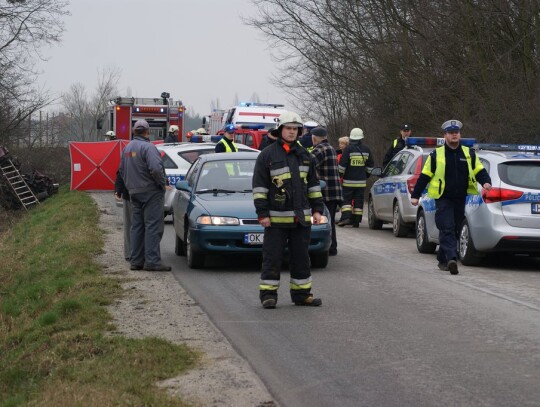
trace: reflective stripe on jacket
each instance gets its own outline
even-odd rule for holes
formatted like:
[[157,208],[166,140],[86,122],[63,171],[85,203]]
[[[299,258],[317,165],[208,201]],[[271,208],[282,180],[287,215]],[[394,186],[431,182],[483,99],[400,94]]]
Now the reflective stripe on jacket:
[[[429,156],[421,172],[431,178],[428,187],[428,197],[435,199],[437,199],[441,197],[445,189],[445,175],[446,167],[445,146],[441,146],[436,149],[436,162],[435,173],[432,172],[431,167],[431,163],[432,155]],[[468,168],[468,179],[467,194],[478,195],[476,176],[483,168],[478,156],[475,157],[474,170],[473,169],[470,151],[468,147],[462,146],[461,147],[466,159]]]
[[366,187],[366,183],[367,177],[373,168],[374,162],[370,149],[365,145],[360,142],[354,142],[352,140],[350,145],[346,147],[339,163],[339,171],[343,178],[342,186],[355,188]]

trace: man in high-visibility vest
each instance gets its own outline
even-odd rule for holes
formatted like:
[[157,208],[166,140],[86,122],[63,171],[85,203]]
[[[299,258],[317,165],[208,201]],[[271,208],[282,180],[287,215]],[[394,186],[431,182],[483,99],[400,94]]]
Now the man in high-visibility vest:
[[428,157],[411,195],[411,204],[416,207],[426,186],[428,186],[427,196],[436,200],[435,222],[439,232],[438,268],[444,271],[448,271],[452,274],[458,274],[457,257],[457,239],[458,233],[465,216],[465,205],[467,194],[478,195],[477,182],[479,182],[485,190],[491,190],[491,180],[489,175],[473,150],[460,144],[462,123],[458,120],[447,120],[441,127],[444,132],[445,144],[433,150]]
[[400,128],[400,137],[394,139],[390,147],[387,151],[383,160],[383,169],[387,165],[398,152],[405,148],[407,139],[411,134],[412,130],[410,124],[403,124]]
[[235,126],[232,124],[227,124],[225,128],[225,132],[222,138],[216,145],[215,149],[215,153],[225,153],[238,152],[238,148],[234,142],[234,134]]

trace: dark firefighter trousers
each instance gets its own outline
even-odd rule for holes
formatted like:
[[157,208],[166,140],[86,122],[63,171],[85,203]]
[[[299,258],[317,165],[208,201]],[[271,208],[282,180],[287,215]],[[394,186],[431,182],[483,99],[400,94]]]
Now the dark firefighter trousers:
[[341,208],[341,216],[340,221],[342,220],[351,219],[351,222],[354,224],[360,223],[362,219],[364,202],[364,193],[365,187],[343,187],[343,193],[344,199],[343,204]]
[[464,218],[465,206],[465,198],[440,198],[435,200],[436,205],[435,220],[436,225],[439,230],[439,250],[437,254],[437,260],[441,263],[446,264],[451,260],[456,260],[457,256],[457,248],[459,232]]
[[261,301],[268,298],[277,298],[282,264],[285,247],[288,247],[290,278],[290,294],[293,302],[302,302],[310,295],[311,289],[311,279],[309,249],[311,227],[302,226],[298,224],[296,227],[290,228],[267,227],[264,232],[263,255],[260,291],[260,297]]

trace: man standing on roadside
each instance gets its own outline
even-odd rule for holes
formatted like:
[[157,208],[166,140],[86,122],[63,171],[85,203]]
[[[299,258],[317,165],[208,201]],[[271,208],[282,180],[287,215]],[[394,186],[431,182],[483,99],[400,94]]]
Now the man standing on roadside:
[[138,120],[133,127],[134,138],[126,147],[122,156],[119,172],[129,192],[132,204],[131,249],[131,270],[164,271],[170,271],[172,267],[161,264],[160,243],[164,228],[164,197],[167,183],[161,156],[158,150],[150,141],[150,129],[148,123],[144,120]]
[[321,190],[311,155],[296,141],[302,126],[301,116],[292,112],[285,112],[279,116],[278,140],[263,150],[257,157],[253,178],[253,196],[259,224],[264,227],[263,258],[259,295],[262,306],[266,309],[272,309],[276,307],[284,249],[287,245],[289,252],[290,284],[290,293],[293,304],[303,306],[320,306],[323,302],[318,298],[314,298],[311,292],[312,280],[310,269],[309,249],[312,219],[314,224],[320,223],[324,207]]
[[225,153],[238,152],[238,148],[234,142],[234,134],[235,126],[232,124],[227,124],[225,127],[225,131],[223,136],[220,141],[216,144],[215,149],[215,153]]
[[491,179],[474,151],[460,144],[462,123],[457,120],[448,120],[441,126],[444,132],[445,144],[432,151],[428,157],[418,180],[411,195],[411,205],[417,206],[421,195],[428,184],[428,197],[435,199],[435,222],[439,232],[439,240],[440,246],[437,255],[439,269],[447,271],[454,275],[458,274],[457,257],[457,238],[464,216],[466,198],[467,194],[478,195],[477,185],[478,181],[486,191],[491,189]]
[[410,124],[403,124],[400,128],[400,137],[394,139],[392,144],[385,155],[383,162],[383,169],[387,165],[398,152],[405,148],[407,139],[411,134],[412,130]]
[[322,127],[317,127],[312,130],[313,147],[312,154],[319,177],[326,182],[326,186],[322,191],[324,202],[329,211],[332,230],[332,242],[329,251],[329,255],[333,256],[337,255],[337,242],[335,224],[335,214],[338,206],[343,200],[343,196],[338,166],[337,154],[335,149],[330,144],[327,139],[327,130]]

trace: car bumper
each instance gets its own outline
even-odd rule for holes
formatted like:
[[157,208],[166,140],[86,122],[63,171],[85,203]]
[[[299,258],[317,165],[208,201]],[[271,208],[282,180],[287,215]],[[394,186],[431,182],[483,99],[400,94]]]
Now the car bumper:
[[[191,229],[191,244],[194,250],[201,252],[220,253],[241,253],[246,254],[251,253],[255,254],[262,253],[262,245],[254,245],[244,243],[244,236],[248,233],[264,233],[263,227],[244,228],[240,229],[233,226],[205,226]],[[331,229],[330,225],[321,225],[316,227],[312,227],[309,249],[309,253],[315,253],[328,251],[331,244]]]

